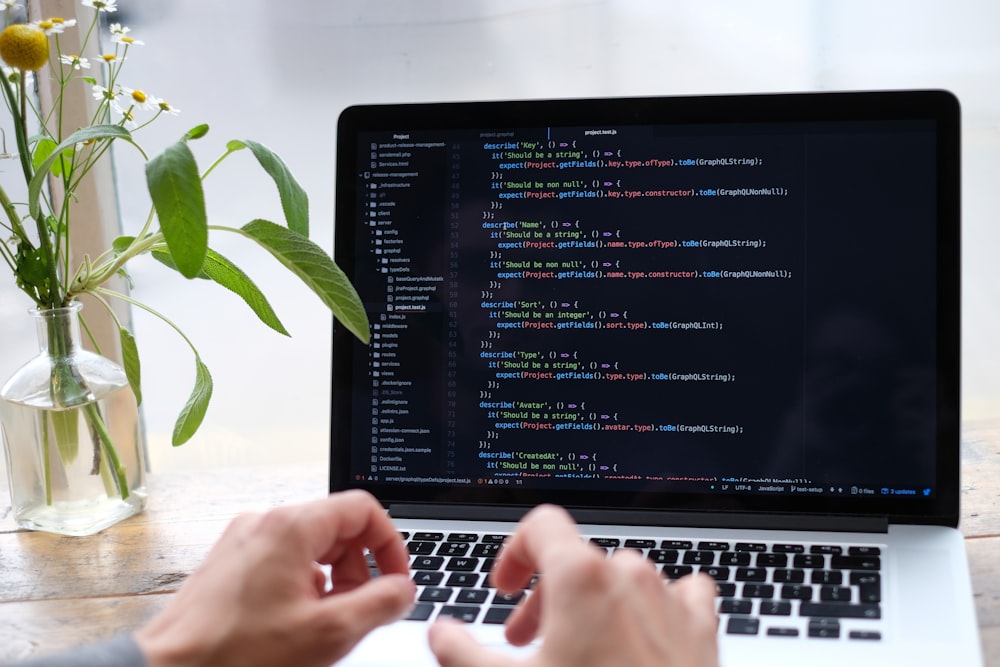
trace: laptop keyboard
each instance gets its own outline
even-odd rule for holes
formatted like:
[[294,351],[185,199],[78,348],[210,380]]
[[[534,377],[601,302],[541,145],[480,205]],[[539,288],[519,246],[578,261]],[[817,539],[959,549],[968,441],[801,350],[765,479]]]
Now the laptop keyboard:
[[[881,547],[857,544],[822,544],[672,540],[596,536],[587,538],[595,547],[605,549],[609,555],[619,548],[641,551],[665,578],[674,579],[699,571],[716,579],[718,592],[717,609],[720,619],[720,633],[745,636],[760,635],[830,639],[881,640],[882,596]],[[506,535],[493,533],[460,533],[418,532],[402,534],[411,555],[411,571],[418,588],[417,601],[408,620],[427,621],[444,614],[470,623],[503,624],[516,604],[530,589],[514,594],[502,594],[492,588],[488,575]]]

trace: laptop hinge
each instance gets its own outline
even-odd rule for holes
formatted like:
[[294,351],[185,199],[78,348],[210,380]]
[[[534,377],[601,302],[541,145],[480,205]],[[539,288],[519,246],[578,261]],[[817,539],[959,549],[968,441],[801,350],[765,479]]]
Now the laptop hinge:
[[[807,515],[710,512],[678,512],[647,510],[606,510],[578,508],[568,510],[578,523],[694,528],[787,530],[886,533],[889,527],[889,518],[878,516]],[[389,506],[389,515],[396,518],[458,520],[518,521],[530,508],[514,507],[394,503]]]

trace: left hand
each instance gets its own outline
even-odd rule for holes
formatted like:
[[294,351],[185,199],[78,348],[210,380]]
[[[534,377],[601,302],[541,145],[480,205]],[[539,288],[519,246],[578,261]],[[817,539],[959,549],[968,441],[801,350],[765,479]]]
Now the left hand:
[[[408,555],[400,537],[380,504],[366,492],[348,491],[306,504],[280,508],[260,515],[242,515],[232,522],[199,569],[189,578],[163,612],[136,633],[136,640],[152,667],[211,665],[215,667],[288,665],[325,667],[343,657],[372,629],[400,618],[413,605],[415,588],[408,575]],[[383,575],[372,581],[363,551],[371,551]],[[326,579],[318,565],[330,565],[334,590],[325,591]]]

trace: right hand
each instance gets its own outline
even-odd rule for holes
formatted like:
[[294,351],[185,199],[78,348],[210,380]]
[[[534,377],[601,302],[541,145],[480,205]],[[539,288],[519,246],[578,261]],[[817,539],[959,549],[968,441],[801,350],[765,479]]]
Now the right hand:
[[443,667],[505,667],[509,665],[531,665],[541,667],[578,667],[622,665],[633,667],[718,667],[717,620],[714,609],[716,582],[706,575],[692,575],[668,584],[642,555],[624,549],[609,557],[583,541],[568,513],[554,506],[541,506],[528,513],[503,550],[492,572],[493,582],[500,592],[513,592],[522,589],[537,571],[541,581],[507,620],[506,637],[513,644],[521,647],[542,636],[541,647],[526,662],[481,646],[458,622],[438,621],[430,628],[430,647]]

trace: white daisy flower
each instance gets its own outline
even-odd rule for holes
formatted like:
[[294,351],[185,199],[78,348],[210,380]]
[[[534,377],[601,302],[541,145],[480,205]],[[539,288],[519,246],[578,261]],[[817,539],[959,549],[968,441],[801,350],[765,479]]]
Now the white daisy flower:
[[173,107],[167,102],[165,100],[151,96],[149,96],[147,102],[151,107],[153,109],[171,115],[179,115],[180,110]]
[[128,129],[134,129],[137,127],[137,123],[131,109],[125,108],[120,105],[115,101],[111,106],[112,110],[125,119],[124,126]]
[[76,19],[65,20],[57,17],[46,19],[33,23],[47,35],[58,34],[64,32],[65,28],[76,25]]
[[117,93],[111,89],[98,85],[94,85],[92,88],[92,94],[94,98],[99,101],[112,101],[116,99]]
[[65,54],[60,56],[60,60],[63,64],[71,66],[74,70],[89,69],[91,65],[88,59],[74,54]]
[[82,5],[96,9],[99,11],[110,12],[115,12],[117,8],[116,6],[117,0],[82,0]]
[[123,86],[121,90],[125,97],[129,99],[130,105],[145,110],[152,110],[158,107],[153,101],[156,98],[152,98],[143,91],[138,89],[133,89]]

